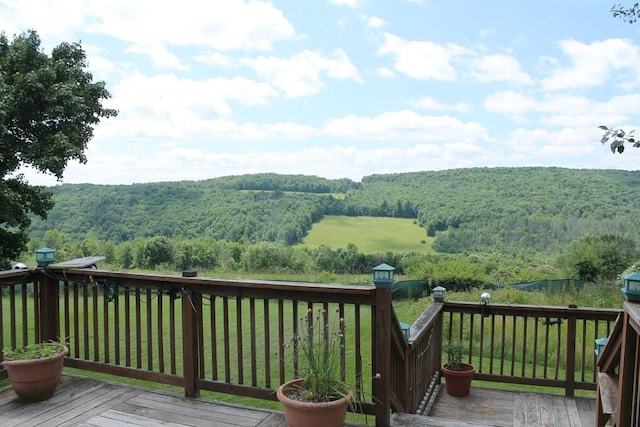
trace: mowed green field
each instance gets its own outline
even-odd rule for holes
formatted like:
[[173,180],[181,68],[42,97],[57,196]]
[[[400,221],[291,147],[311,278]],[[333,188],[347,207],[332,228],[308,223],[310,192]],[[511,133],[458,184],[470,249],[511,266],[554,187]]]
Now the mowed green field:
[[321,222],[314,224],[308,235],[300,245],[313,248],[324,245],[334,248],[344,248],[350,243],[355,244],[359,252],[365,253],[388,252],[407,252],[411,251],[425,253],[435,253],[432,248],[433,238],[427,237],[425,229],[418,226],[412,219],[372,217],[325,216]]

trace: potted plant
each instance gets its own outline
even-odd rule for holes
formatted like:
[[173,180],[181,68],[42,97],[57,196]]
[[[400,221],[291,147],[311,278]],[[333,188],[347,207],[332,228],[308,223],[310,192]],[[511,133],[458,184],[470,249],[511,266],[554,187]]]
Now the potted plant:
[[441,368],[446,380],[446,391],[448,395],[459,397],[467,396],[470,392],[470,388],[475,369],[473,365],[466,363],[462,361],[465,354],[465,347],[460,341],[454,340],[450,340],[447,347],[447,363]]
[[320,309],[314,319],[314,312],[310,308],[301,320],[302,334],[293,337],[291,344],[301,357],[299,378],[284,383],[277,389],[277,398],[283,404],[286,421],[290,427],[330,427],[343,425],[348,407],[353,402],[353,394],[341,378],[340,359],[340,351],[344,344],[344,318],[334,323],[333,331],[328,325],[328,313]]
[[39,401],[46,400],[53,396],[60,379],[64,358],[69,352],[68,348],[64,342],[48,342],[29,345],[10,350],[4,349],[4,360],[0,364],[6,368],[14,390],[21,400],[30,401]]

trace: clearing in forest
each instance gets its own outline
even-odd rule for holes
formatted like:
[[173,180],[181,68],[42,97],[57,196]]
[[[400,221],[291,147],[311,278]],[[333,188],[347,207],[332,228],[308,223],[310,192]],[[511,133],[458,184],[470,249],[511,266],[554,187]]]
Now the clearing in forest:
[[436,253],[432,248],[433,238],[426,236],[426,230],[418,226],[414,219],[379,217],[372,217],[326,216],[318,223],[313,225],[307,237],[305,237],[301,245],[312,248],[324,245],[334,248],[345,248],[350,243],[354,243],[360,253],[393,252],[407,252]]

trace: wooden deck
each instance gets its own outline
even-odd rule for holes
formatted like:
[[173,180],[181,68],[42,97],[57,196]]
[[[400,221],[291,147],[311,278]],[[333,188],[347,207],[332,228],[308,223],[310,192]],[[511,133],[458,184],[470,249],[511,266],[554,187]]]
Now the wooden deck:
[[175,394],[121,384],[74,376],[64,375],[55,395],[48,401],[36,403],[23,403],[18,400],[10,387],[0,390],[0,427],[19,426],[81,426],[85,427],[106,426],[163,426],[168,427],[207,426],[286,427],[284,417],[281,413],[219,402],[205,399],[188,399]]
[[547,427],[552,426],[571,427],[592,426],[596,425],[596,403],[594,398],[569,397],[536,393],[528,393],[480,388],[473,387],[470,396],[464,397],[451,397],[441,390],[429,417],[415,415],[401,414],[394,414],[392,418],[392,425],[398,427],[404,426],[421,427],[429,427],[436,426],[441,427],[456,426],[465,427],[478,426],[488,426]]
[[[0,390],[0,426],[81,426],[85,427],[108,426],[165,426],[169,427],[208,426],[287,427],[281,412],[232,404],[205,399],[188,399],[176,394],[116,383],[76,376],[64,375],[56,394],[48,401],[36,403],[23,403],[18,400],[9,386]],[[572,398],[534,393],[522,393],[479,388],[473,388],[470,396],[462,398],[451,397],[441,391],[429,417],[406,414],[393,414],[390,426],[399,427],[458,426],[462,427],[481,426],[525,426],[530,427],[545,426],[595,426],[595,399],[583,398]]]

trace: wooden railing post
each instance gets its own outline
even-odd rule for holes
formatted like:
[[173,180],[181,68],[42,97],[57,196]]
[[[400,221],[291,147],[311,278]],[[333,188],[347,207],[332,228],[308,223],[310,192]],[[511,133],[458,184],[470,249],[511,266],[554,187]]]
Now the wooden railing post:
[[373,395],[375,404],[376,427],[382,427],[390,425],[390,398],[391,376],[391,326],[392,312],[391,287],[376,286],[375,311],[375,339],[374,343],[375,353],[375,360],[376,378],[380,374],[374,381]]
[[565,380],[565,396],[574,396],[575,384],[575,376],[576,354],[575,348],[576,346],[576,316],[570,312],[578,307],[574,304],[570,304],[568,307],[569,311],[568,313],[567,332],[567,342]]
[[183,368],[185,395],[187,397],[199,397],[199,389],[197,386],[197,381],[200,371],[200,339],[202,327],[202,294],[183,287],[182,308],[183,355]]
[[622,336],[622,344],[620,357],[618,390],[617,394],[616,411],[616,426],[626,427],[632,425],[631,420],[632,420],[634,405],[634,381],[637,381],[636,373],[638,368],[636,365],[638,335],[631,323],[632,316],[630,316],[629,310],[631,307],[631,303],[625,302],[625,309]]
[[65,337],[60,337],[59,304],[59,280],[41,273],[39,283],[40,284],[38,305],[39,309],[39,322],[40,342],[56,341],[60,339],[65,339]]

